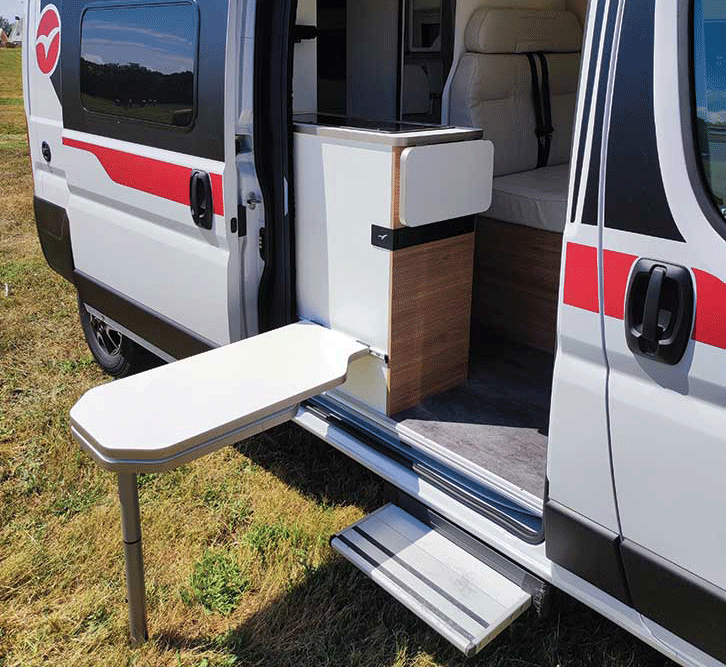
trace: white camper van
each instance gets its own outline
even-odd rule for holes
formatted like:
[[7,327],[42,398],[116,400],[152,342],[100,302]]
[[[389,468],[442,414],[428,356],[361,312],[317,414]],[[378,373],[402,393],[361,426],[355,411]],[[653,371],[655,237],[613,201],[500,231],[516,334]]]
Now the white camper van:
[[104,467],[119,473],[132,640],[147,637],[135,473],[170,468],[290,419],[381,476],[395,488],[395,501],[332,538],[332,546],[468,655],[475,653],[528,607],[542,608],[549,586],[564,590],[685,666],[726,664],[726,359],[726,4],[719,0],[480,0],[478,0],[29,0],[23,70],[38,232],[48,264],[77,288],[81,321],[92,352],[107,372],[122,377],[137,369],[144,350],[172,363],[91,390],[71,411],[73,435]]

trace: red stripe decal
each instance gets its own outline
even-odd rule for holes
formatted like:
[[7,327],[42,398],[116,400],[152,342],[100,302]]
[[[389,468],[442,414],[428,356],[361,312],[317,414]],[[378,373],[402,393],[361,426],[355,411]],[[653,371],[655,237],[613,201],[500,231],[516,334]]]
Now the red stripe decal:
[[599,313],[597,262],[597,248],[574,243],[568,243],[566,253],[565,280],[563,294],[563,300],[565,304],[587,310],[595,313]]
[[[104,147],[64,137],[63,145],[87,151],[95,155],[110,178],[116,183],[188,206],[190,204],[189,185],[192,169],[110,148]],[[215,215],[224,215],[223,183],[221,174],[210,174]]]
[[630,271],[637,258],[636,256],[609,250],[604,250],[603,256],[604,268],[603,274],[604,278],[604,313],[608,316],[619,319],[624,319],[625,299]]
[[[712,274],[693,268],[697,294],[695,320],[692,336],[693,340],[726,350],[726,316],[724,307],[726,303],[726,283]],[[563,300],[565,304],[587,310],[595,313],[599,312],[598,304],[597,271],[597,248],[573,243],[568,243],[567,251]],[[629,275],[637,256],[604,249],[603,257],[604,265],[604,310],[606,315],[620,320],[624,319],[625,300]]]
[[[574,243],[568,243],[567,250],[564,292],[563,299],[566,304],[599,314],[597,263],[597,248]],[[604,311],[607,316],[623,319],[625,298],[630,270],[637,257],[609,250],[604,250]]]
[[724,306],[726,302],[726,284],[718,278],[708,273],[698,269],[693,269],[696,281],[696,289],[697,293],[695,321],[692,338],[697,341],[721,348],[726,348],[726,317],[724,313]]

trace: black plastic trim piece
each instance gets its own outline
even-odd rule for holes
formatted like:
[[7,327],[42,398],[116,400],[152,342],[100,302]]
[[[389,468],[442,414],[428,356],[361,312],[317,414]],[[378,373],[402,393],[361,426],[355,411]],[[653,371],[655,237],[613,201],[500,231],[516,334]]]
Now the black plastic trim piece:
[[237,231],[239,237],[245,237],[247,234],[247,211],[246,207],[241,204],[238,204],[237,211]]
[[627,539],[623,539],[620,549],[635,608],[645,616],[721,662],[726,662],[726,591],[711,584]]
[[585,580],[627,605],[632,606],[619,549],[620,536],[579,514],[548,498],[544,510],[544,521],[546,556],[552,561]]
[[639,2],[627,0],[624,8],[614,86],[607,152],[605,206],[605,224],[607,228],[681,242],[685,241],[679,230],[668,201],[662,177],[654,117],[654,60],[655,0],[643,0]]
[[711,196],[703,166],[697,158],[699,152],[696,131],[695,112],[697,108],[695,93],[695,60],[693,39],[694,27],[694,0],[678,0],[678,39],[679,97],[682,139],[689,183],[702,210],[712,228],[726,241],[726,222],[720,213]]
[[255,32],[254,127],[254,146],[255,164],[265,209],[265,238],[261,248],[265,264],[260,281],[258,300],[258,319],[260,333],[291,323],[296,320],[294,229],[293,129],[292,118],[292,89],[294,37],[297,0],[268,0],[258,3]]
[[176,359],[181,359],[218,347],[215,343],[197,335],[188,329],[96,280],[77,269],[74,273],[74,279],[81,301],[131,331],[152,345]]
[[371,242],[373,246],[393,251],[441,240],[475,231],[475,216],[467,216],[459,218],[442,221],[415,227],[404,227],[393,229],[375,225],[371,225]]
[[48,264],[52,269],[68,281],[73,282],[74,265],[68,217],[64,208],[34,195],[34,210],[38,236],[43,253]]

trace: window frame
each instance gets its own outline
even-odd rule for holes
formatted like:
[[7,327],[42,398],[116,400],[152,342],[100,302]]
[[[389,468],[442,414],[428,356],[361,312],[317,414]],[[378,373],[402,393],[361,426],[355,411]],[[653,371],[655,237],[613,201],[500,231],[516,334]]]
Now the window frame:
[[[79,23],[79,63],[78,102],[83,114],[93,117],[97,117],[114,122],[130,123],[136,125],[149,126],[166,131],[181,132],[191,132],[196,124],[198,113],[198,86],[199,72],[201,15],[197,0],[163,0],[159,2],[147,1],[138,3],[134,2],[120,2],[116,0],[111,2],[93,2],[84,7],[81,13]],[[83,27],[86,14],[91,11],[114,9],[139,9],[150,7],[184,6],[184,5],[192,7],[195,13],[196,25],[193,70],[193,85],[192,90],[193,100],[191,121],[187,125],[181,126],[140,118],[136,118],[119,114],[106,113],[88,108],[84,104],[82,94],[80,72],[83,41]]]
[[726,241],[726,221],[715,203],[709,182],[700,157],[700,149],[697,134],[697,116],[694,31],[695,27],[695,2],[701,0],[678,0],[678,81],[682,140],[689,183],[703,212],[709,223],[722,238]]

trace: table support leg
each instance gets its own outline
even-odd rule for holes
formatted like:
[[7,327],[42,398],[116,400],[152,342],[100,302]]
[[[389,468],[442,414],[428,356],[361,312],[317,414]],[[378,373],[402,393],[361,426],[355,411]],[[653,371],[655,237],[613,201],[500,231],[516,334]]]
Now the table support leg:
[[135,473],[118,473],[118,480],[119,497],[121,506],[121,518],[125,556],[125,562],[130,638],[132,646],[137,646],[145,642],[148,638],[143,560],[137,478]]

